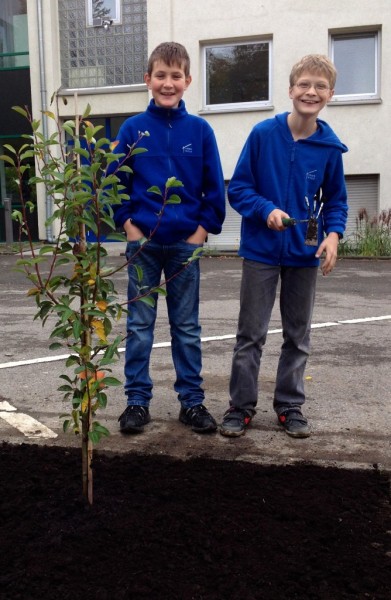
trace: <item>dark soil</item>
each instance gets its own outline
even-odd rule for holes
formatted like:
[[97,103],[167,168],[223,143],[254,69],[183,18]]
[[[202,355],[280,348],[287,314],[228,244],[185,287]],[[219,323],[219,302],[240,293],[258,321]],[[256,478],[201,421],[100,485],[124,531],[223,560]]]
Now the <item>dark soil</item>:
[[13,446],[3,443],[0,450],[0,598],[8,600],[139,600],[203,600],[364,599],[391,600],[391,527],[389,478],[375,469],[366,471],[325,468],[303,464],[283,467],[197,458],[181,461],[164,456],[94,454],[94,503],[91,508],[81,499],[80,450],[30,445]]

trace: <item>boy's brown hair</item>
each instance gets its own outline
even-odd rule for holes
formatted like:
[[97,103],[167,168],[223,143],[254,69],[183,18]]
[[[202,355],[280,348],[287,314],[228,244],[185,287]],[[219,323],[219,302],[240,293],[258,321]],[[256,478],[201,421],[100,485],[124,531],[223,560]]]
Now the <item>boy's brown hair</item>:
[[186,77],[188,77],[190,73],[190,59],[186,49],[183,45],[173,42],[163,42],[154,49],[149,57],[147,70],[149,76],[152,74],[154,63],[158,61],[162,61],[170,67],[175,65],[183,69]]
[[327,56],[319,54],[311,54],[305,56],[292,67],[289,80],[290,87],[293,87],[300,76],[306,71],[313,73],[319,74],[328,79],[330,87],[333,90],[335,86],[337,74],[336,68]]

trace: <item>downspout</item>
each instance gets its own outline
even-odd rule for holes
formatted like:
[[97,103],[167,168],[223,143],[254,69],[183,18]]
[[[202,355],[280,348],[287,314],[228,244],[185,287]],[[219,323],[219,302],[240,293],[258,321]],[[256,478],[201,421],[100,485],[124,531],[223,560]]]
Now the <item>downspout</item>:
[[[46,84],[45,61],[43,25],[43,21],[42,0],[37,0],[37,15],[38,33],[39,55],[40,81],[41,106],[42,116],[42,132],[45,140],[48,138],[48,118],[45,112],[47,109],[47,95]],[[49,195],[45,185],[45,207],[46,223],[52,215],[53,209],[53,204],[52,197]],[[46,225],[46,240],[50,243],[54,241],[53,230],[52,225]]]

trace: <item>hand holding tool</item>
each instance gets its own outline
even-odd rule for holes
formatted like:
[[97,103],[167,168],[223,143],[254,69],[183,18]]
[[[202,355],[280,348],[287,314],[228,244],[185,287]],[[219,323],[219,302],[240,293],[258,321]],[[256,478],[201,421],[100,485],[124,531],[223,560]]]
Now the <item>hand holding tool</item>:
[[293,218],[282,218],[282,224],[286,227],[290,227],[295,225],[299,223],[305,223],[309,222],[310,219],[305,219],[301,220]]

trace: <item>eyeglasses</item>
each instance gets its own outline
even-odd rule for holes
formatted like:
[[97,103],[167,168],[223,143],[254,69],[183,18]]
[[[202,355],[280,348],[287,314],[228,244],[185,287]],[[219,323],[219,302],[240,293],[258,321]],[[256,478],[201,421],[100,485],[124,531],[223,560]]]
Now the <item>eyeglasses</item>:
[[330,90],[330,88],[327,84],[320,82],[316,83],[306,82],[300,82],[295,84],[293,84],[297,87],[302,91],[307,91],[313,87],[317,92],[325,92],[329,90]]

